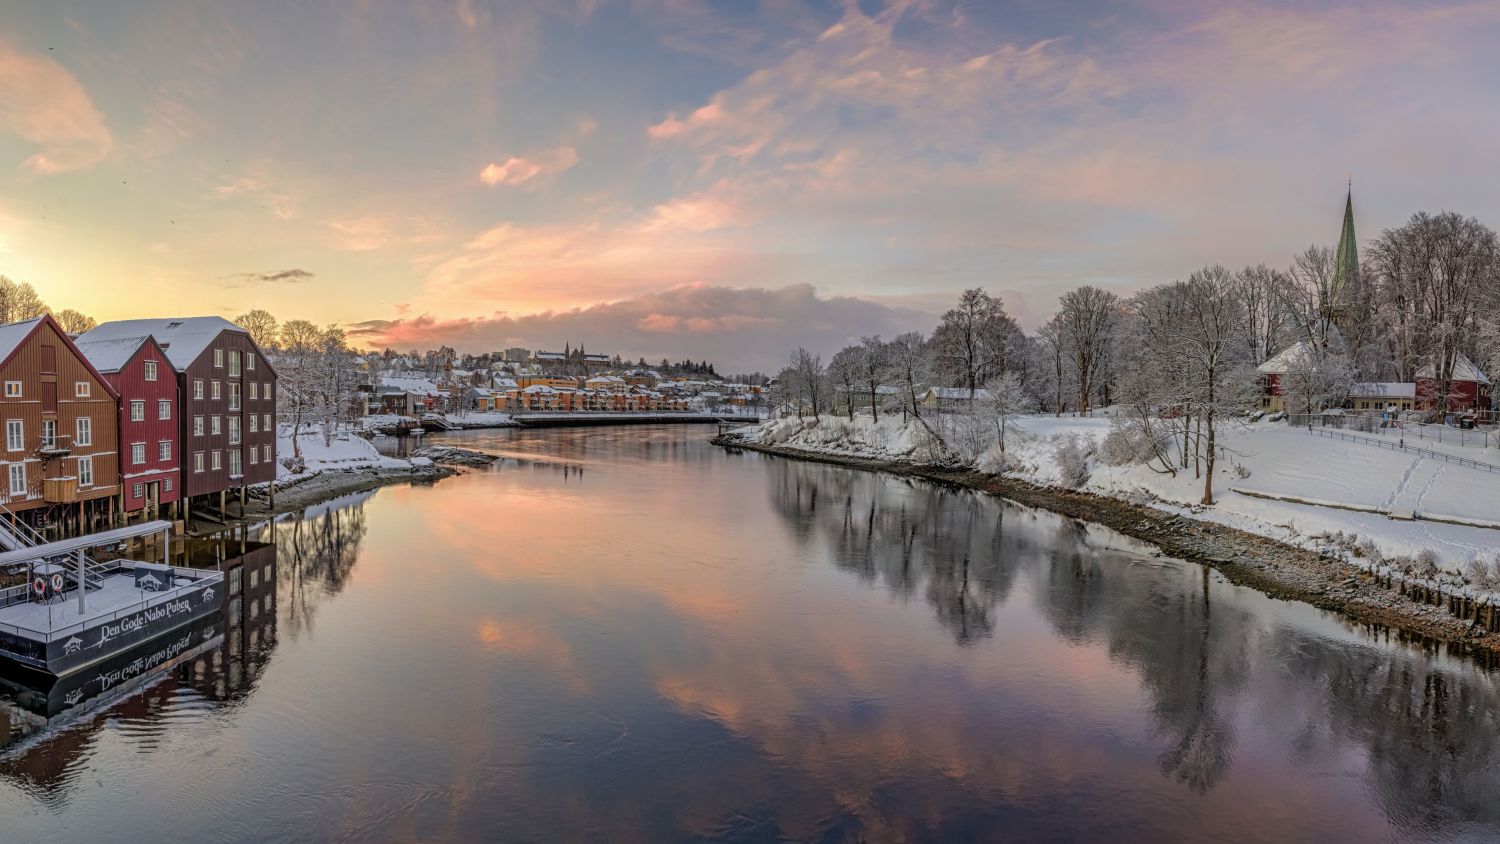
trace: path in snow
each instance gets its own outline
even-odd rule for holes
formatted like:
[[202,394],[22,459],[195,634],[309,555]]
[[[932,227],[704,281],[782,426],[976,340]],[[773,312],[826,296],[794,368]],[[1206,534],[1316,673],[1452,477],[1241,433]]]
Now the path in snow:
[[1390,518],[1404,520],[1414,520],[1422,500],[1442,470],[1442,464],[1436,460],[1428,458],[1418,458],[1406,474],[1391,501],[1389,512]]

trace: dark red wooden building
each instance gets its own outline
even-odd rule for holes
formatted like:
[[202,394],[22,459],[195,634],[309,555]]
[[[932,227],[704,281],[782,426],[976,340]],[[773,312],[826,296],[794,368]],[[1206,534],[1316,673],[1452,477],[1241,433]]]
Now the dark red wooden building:
[[163,514],[165,506],[179,500],[181,490],[178,382],[175,371],[161,348],[150,335],[126,338],[86,340],[78,343],[78,348],[119,394],[119,442],[121,477],[121,508],[124,513],[156,518]]
[[242,500],[245,486],[271,481],[275,477],[276,373],[245,330],[218,316],[169,319],[141,319],[105,323],[79,337],[80,342],[94,342],[150,335],[156,341],[176,375],[178,391],[180,490],[184,507],[211,505],[224,510],[227,492],[237,492]]

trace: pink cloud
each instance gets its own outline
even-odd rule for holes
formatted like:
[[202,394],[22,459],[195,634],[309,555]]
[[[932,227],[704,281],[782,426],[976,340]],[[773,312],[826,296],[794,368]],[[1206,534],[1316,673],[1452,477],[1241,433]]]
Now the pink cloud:
[[465,351],[487,351],[511,345],[550,346],[569,338],[587,343],[589,350],[617,354],[629,359],[691,358],[713,360],[725,371],[773,371],[781,367],[787,354],[801,344],[827,354],[865,334],[893,335],[906,330],[929,327],[934,317],[922,311],[884,305],[858,298],[820,295],[809,285],[790,285],[779,289],[685,285],[576,309],[517,316],[501,313],[479,318],[440,319],[430,316],[369,321],[351,326],[351,336],[368,347],[429,347],[443,343]]
[[503,164],[489,163],[480,171],[480,180],[491,187],[500,185],[519,186],[529,183],[541,176],[552,175],[568,170],[578,162],[577,150],[570,146],[561,146],[550,150],[543,151],[530,158],[520,157],[510,157]]
[[39,173],[49,174],[89,168],[103,160],[111,149],[113,142],[104,118],[80,83],[62,66],[48,58],[24,53],[0,40],[0,122],[23,139],[40,148],[22,163],[23,167]]

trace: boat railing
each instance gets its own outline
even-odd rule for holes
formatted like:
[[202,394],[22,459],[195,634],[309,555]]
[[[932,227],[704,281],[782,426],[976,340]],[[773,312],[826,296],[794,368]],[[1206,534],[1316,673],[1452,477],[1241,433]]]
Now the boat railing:
[[[139,601],[105,615],[94,616],[60,627],[43,630],[23,625],[0,622],[0,632],[7,632],[30,639],[46,642],[100,623],[110,621],[139,612],[148,606],[165,602],[163,596],[168,600],[184,592],[223,581],[223,572],[218,570],[185,568],[172,566],[173,575],[195,578],[192,583],[170,589],[143,593],[144,597]],[[9,651],[0,643],[0,651]]]

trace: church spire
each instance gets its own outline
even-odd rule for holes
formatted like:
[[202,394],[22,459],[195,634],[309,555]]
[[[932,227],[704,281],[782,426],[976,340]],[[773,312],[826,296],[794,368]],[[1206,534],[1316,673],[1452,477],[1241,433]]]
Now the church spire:
[[1359,283],[1359,264],[1352,206],[1352,177],[1346,188],[1346,203],[1339,240],[1334,256],[1333,276],[1328,293],[1328,300],[1325,307],[1333,322],[1346,331],[1351,327],[1347,322],[1352,318],[1355,308]]

